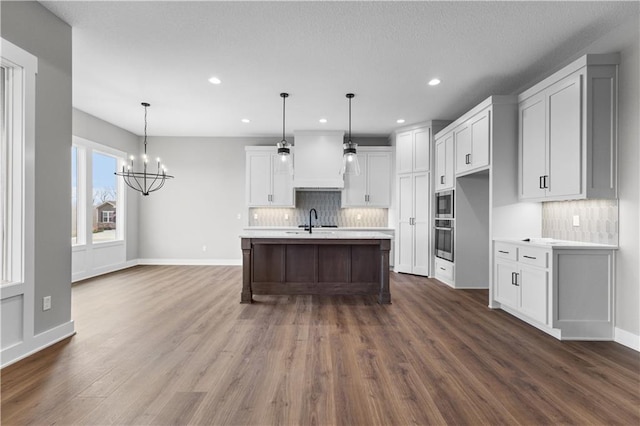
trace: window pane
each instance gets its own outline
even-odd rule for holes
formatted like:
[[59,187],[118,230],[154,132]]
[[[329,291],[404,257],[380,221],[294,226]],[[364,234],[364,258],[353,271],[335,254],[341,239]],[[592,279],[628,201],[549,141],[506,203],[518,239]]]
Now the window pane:
[[78,244],[78,237],[77,233],[78,229],[78,149],[74,145],[71,152],[71,186],[72,194],[71,192],[72,212],[72,224],[71,235],[72,245]]
[[[93,242],[111,241],[117,238],[116,228],[117,224],[117,212],[116,203],[118,198],[116,177],[114,173],[117,167],[117,159],[112,156],[94,152],[92,165],[93,169],[93,179],[92,183],[93,193]],[[104,212],[108,212],[105,216]]]

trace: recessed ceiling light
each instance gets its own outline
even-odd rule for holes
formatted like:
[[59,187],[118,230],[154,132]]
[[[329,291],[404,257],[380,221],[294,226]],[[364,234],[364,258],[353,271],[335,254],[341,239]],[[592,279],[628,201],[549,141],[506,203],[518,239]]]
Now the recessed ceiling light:
[[240,122],[245,123],[250,123],[250,119],[244,118],[240,120],[242,121]]
[[399,119],[396,121],[398,124],[402,124],[405,123],[405,120],[403,119]]
[[441,81],[439,79],[435,78],[431,80],[430,80],[428,84],[431,86],[435,86],[439,84],[440,84]]
[[319,122],[325,124],[323,123],[327,123],[327,119],[325,118],[321,118],[319,121]]
[[208,81],[212,84],[217,85],[221,84],[221,80],[215,76],[210,78],[209,79]]

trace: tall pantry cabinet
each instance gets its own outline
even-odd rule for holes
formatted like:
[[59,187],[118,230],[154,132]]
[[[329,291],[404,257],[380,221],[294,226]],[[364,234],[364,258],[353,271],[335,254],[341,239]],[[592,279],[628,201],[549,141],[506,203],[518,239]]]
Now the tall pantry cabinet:
[[395,136],[396,158],[396,201],[397,211],[395,272],[400,272],[426,276],[430,275],[431,270],[432,234],[431,212],[433,195],[431,169],[432,138],[434,134],[444,127],[449,122],[440,122],[432,121],[404,130],[398,131]]

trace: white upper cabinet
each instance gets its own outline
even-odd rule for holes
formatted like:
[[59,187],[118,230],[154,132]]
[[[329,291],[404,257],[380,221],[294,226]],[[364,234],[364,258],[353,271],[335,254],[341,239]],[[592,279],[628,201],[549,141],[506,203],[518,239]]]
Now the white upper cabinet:
[[248,207],[295,207],[295,201],[293,185],[293,175],[276,173],[276,162],[280,161],[276,152],[275,146],[270,147],[246,147],[246,201]]
[[490,130],[490,110],[487,109],[472,117],[455,130],[455,165],[456,175],[463,175],[480,170],[489,166]]
[[565,200],[592,198],[615,198],[617,194],[617,69],[619,55],[586,55],[535,86],[519,95],[519,199],[538,201]]
[[454,132],[449,132],[435,141],[435,192],[452,189],[455,187],[454,172]]
[[358,148],[358,157],[361,168],[361,172],[359,176],[345,175],[345,187],[342,193],[342,207],[371,207],[388,208],[391,203],[392,161],[392,149],[388,147],[361,147]]
[[400,174],[405,173],[422,172],[430,170],[430,127],[425,127],[397,134],[396,140],[396,173]]

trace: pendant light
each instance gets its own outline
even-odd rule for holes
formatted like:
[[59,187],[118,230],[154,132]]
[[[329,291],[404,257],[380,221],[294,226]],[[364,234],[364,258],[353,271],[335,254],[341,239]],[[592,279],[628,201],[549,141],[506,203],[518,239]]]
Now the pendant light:
[[142,171],[135,171],[135,158],[132,154],[130,158],[130,164],[127,165],[123,164],[121,172],[115,172],[115,175],[122,177],[127,186],[139,192],[144,196],[148,196],[150,193],[158,190],[164,186],[166,180],[174,178],[173,176],[166,174],[167,169],[161,162],[160,158],[156,158],[157,165],[157,169],[155,173],[148,171],[147,142],[147,109],[151,104],[144,102],[140,104],[145,108],[144,119],[144,153],[141,158],[142,166]]
[[292,158],[290,150],[291,146],[286,140],[285,135],[285,101],[289,94],[287,93],[280,93],[283,103],[283,121],[282,140],[276,144],[279,161],[277,161],[275,169],[276,173],[282,174],[286,174],[293,175],[293,169]]
[[343,145],[343,163],[341,171],[341,175],[353,175],[358,176],[360,173],[360,168],[357,155],[357,144],[352,141],[351,136],[351,99],[355,96],[352,92],[345,95],[349,101],[349,127],[348,140]]

